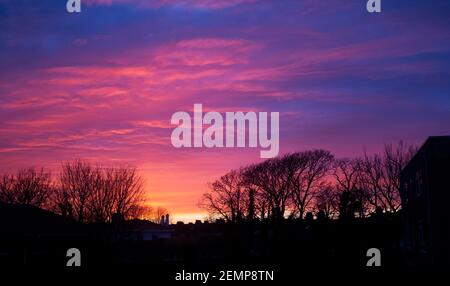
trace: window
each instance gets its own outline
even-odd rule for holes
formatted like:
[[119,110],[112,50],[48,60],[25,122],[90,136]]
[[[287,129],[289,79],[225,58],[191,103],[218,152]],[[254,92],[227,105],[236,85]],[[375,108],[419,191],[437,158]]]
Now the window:
[[409,189],[408,190],[409,186],[407,182],[404,182],[403,185],[403,196],[405,205],[407,202],[408,204]]
[[416,187],[417,191],[416,195],[419,196],[421,196],[423,191],[423,179],[421,170],[418,170],[416,173]]
[[417,222],[417,246],[418,246],[420,251],[426,253],[427,249],[426,241],[425,236],[424,221],[423,219],[419,219]]

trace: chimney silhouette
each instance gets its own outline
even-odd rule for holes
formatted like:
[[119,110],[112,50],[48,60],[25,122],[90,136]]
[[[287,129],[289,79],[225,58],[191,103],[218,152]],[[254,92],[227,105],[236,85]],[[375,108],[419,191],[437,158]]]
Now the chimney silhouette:
[[165,225],[165,222],[164,215],[161,216],[160,224],[163,226]]
[[169,224],[169,214],[166,214],[165,218],[166,217],[165,221],[165,225],[168,226]]

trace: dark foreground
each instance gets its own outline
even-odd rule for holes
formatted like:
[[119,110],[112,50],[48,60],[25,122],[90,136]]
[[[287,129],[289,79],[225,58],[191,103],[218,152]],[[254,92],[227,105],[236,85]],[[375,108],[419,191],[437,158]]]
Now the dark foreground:
[[[124,221],[112,224],[78,224],[46,211],[31,207],[2,205],[0,209],[0,268],[5,271],[10,270],[35,273],[43,272],[62,273],[96,273],[103,272],[109,275],[130,272],[136,272],[156,280],[169,281],[199,279],[208,274],[208,282],[226,280],[271,280],[275,281],[297,279],[312,273],[322,273],[321,279],[329,279],[327,273],[350,273],[364,275],[399,273],[413,275],[437,271],[446,265],[433,265],[425,257],[402,250],[400,215],[380,215],[368,218],[343,221],[335,220],[288,221],[276,223],[247,222],[239,224],[213,223],[182,224],[162,226],[142,221]],[[369,259],[367,252],[371,248],[380,249],[380,266],[367,266]],[[80,267],[72,259],[75,255],[67,251],[72,248],[79,249]]]

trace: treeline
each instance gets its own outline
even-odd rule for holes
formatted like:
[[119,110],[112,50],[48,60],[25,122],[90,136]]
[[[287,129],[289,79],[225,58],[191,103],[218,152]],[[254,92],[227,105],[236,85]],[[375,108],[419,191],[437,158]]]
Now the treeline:
[[361,158],[339,159],[327,150],[316,150],[291,153],[255,164],[231,171],[209,184],[209,188],[200,201],[200,206],[208,211],[212,217],[219,217],[231,222],[257,219],[261,220],[302,219],[315,215],[319,217],[334,218],[364,217],[374,212],[397,212],[401,206],[399,191],[399,176],[402,169],[415,153],[417,148],[399,142],[396,146],[386,144],[380,154],[369,155],[365,152]]
[[160,208],[154,209],[145,205],[144,188],[144,181],[135,168],[101,168],[79,160],[62,164],[60,173],[55,177],[43,169],[30,168],[20,170],[15,173],[0,175],[0,203],[30,205],[49,210],[71,219],[81,222],[110,222],[114,214],[124,218],[141,218],[150,219],[157,222],[159,218],[155,217],[166,210]]

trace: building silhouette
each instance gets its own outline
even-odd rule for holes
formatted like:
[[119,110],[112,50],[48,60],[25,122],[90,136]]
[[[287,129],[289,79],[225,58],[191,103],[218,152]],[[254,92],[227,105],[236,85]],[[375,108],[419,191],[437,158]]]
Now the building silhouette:
[[402,171],[400,178],[400,190],[402,202],[402,245],[406,253],[410,256],[408,260],[419,266],[441,267],[449,265],[450,219],[449,206],[450,200],[450,136],[440,136],[438,137],[429,137]]

